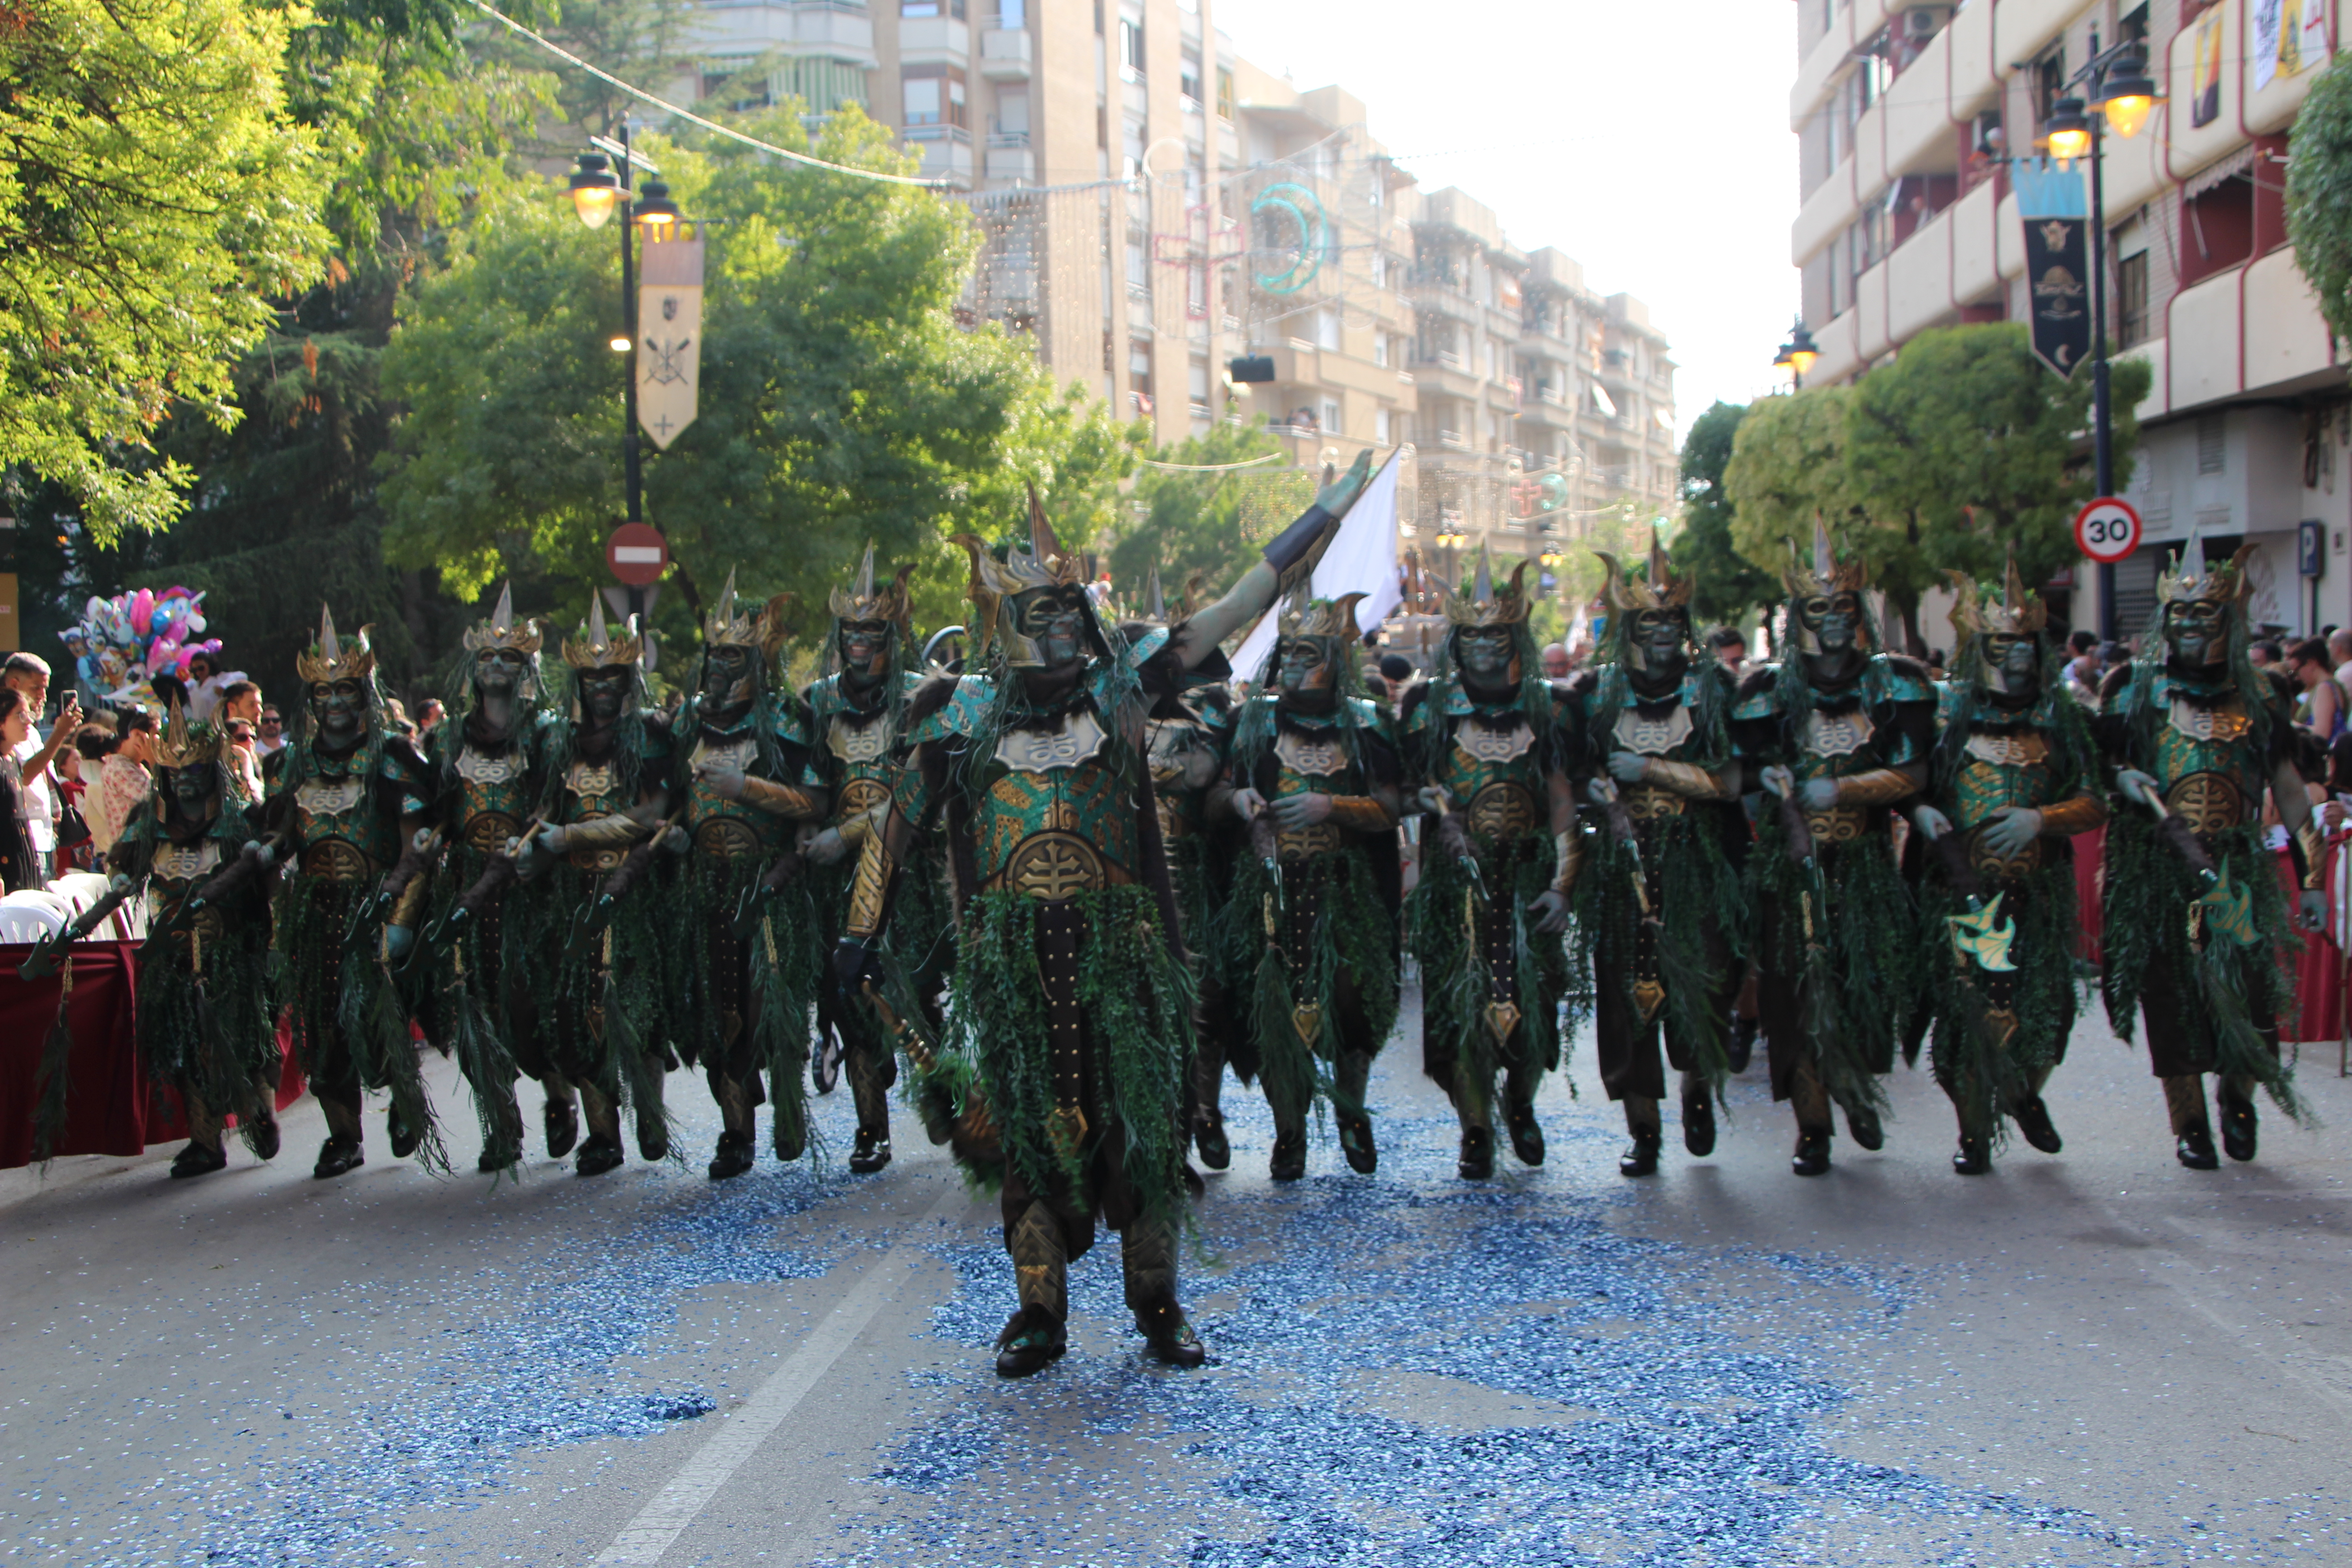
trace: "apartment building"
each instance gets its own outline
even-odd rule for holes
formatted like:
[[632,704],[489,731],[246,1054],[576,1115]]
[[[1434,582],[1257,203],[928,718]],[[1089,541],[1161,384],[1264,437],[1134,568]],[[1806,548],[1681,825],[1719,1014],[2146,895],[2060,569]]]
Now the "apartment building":
[[[1362,448],[1416,447],[1405,477],[1417,531],[1516,555],[1542,546],[1533,510],[1561,538],[1615,500],[1669,510],[1675,475],[1671,358],[1638,299],[1590,294],[1577,263],[1556,250],[1518,250],[1493,212],[1459,190],[1423,196],[1370,132],[1367,106],[1336,85],[1303,90],[1239,58],[1205,0],[707,0],[708,46],[719,57],[778,58],[771,89],[801,95],[818,114],[854,100],[898,132],[971,207],[984,243],[964,304],[969,316],[1029,333],[1060,380],[1080,380],[1171,444],[1229,418],[1266,417],[1302,466],[1345,465]],[[1271,360],[1272,381],[1233,383],[1226,367],[1243,355]]]
[[[1791,233],[1806,317],[1822,353],[1809,380],[1848,380],[1894,354],[1912,334],[1951,322],[2028,319],[2024,241],[2007,159],[2031,155],[2053,104],[2097,46],[2137,39],[2166,99],[2134,139],[2104,138],[2107,332],[2119,355],[2146,360],[2153,374],[2129,495],[2147,523],[2147,543],[2114,573],[2113,623],[2126,636],[2149,623],[2160,563],[2195,528],[2214,550],[2255,543],[2253,618],[2296,632],[2352,621],[2352,482],[2342,473],[2352,445],[2346,372],[2284,237],[2285,141],[2312,81],[2337,47],[2337,0],[1964,0],[1957,5],[1907,5],[1878,0],[1797,0],[1800,65],[1790,109],[1801,144],[1801,205]],[[2300,524],[2317,522],[2325,546],[2316,581],[2298,577]],[[2078,625],[2100,625],[2096,572],[2083,570],[2072,616]]]

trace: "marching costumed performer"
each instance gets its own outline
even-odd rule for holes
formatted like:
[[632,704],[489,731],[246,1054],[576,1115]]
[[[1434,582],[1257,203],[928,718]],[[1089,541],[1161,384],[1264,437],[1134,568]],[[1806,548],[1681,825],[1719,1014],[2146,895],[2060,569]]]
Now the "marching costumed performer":
[[2312,930],[2325,919],[2321,835],[2294,762],[2294,733],[2284,695],[2248,661],[2246,545],[2229,562],[2207,563],[2200,536],[2192,533],[2178,566],[2158,577],[2159,624],[2147,651],[2103,682],[2097,731],[2127,805],[2106,838],[2103,988],[2110,1025],[2128,1041],[2136,1005],[2144,1016],[2154,1073],[2162,1079],[2179,1163],[2196,1170],[2218,1166],[2201,1075],[2215,1074],[2224,1150],[2234,1161],[2252,1160],[2257,1151],[2256,1089],[2294,1118],[2303,1114],[2290,1068],[2279,1058],[2277,1022],[2292,1003],[2291,958],[2296,944],[2263,840],[2262,812],[2265,790],[2289,831],[2303,890],[2300,920]]
[[2007,1117],[2036,1150],[2055,1154],[2063,1145],[2039,1091],[2063,1057],[2076,1009],[2074,956],[2077,915],[2070,837],[2105,822],[2087,714],[2062,686],[2064,647],[2046,630],[2046,607],[2026,590],[2012,558],[2000,592],[1980,592],[1963,574],[1952,573],[1956,658],[1942,696],[1929,788],[1911,817],[1924,843],[1922,935],[1933,949],[1928,984],[1935,1011],[1931,1066],[1958,1116],[1959,1143],[1952,1166],[1960,1174],[1985,1174]]
[[[1192,1138],[1206,1167],[1226,1169],[1232,1158],[1221,1110],[1222,1081],[1229,1060],[1246,1081],[1257,1069],[1216,963],[1236,847],[1231,811],[1215,809],[1227,796],[1223,780],[1232,731],[1232,697],[1224,682],[1231,669],[1220,652],[1189,669],[1171,644],[1171,620],[1156,566],[1150,575],[1142,616],[1118,627],[1130,647],[1160,647],[1141,666],[1150,762],[1168,868],[1184,946],[1192,956],[1198,999],[1189,1116]],[[1190,628],[1202,574],[1195,573],[1173,615],[1174,628]]]
[[545,792],[544,720],[540,628],[513,616],[510,585],[504,585],[489,616],[463,634],[464,679],[457,720],[440,727],[433,743],[439,794],[435,818],[447,850],[432,880],[424,952],[430,960],[427,998],[421,1009],[434,1033],[450,1046],[474,1095],[485,1141],[477,1166],[485,1173],[506,1170],[521,1157],[523,1121],[514,1091],[518,1071],[527,1071],[544,1088],[543,1127],[550,1157],[569,1153],[578,1135],[577,1107],[572,1084],[547,1057],[526,979],[536,957],[515,940],[531,922],[517,918],[521,903],[538,892],[517,886],[516,863],[534,806]]
[[672,796],[672,741],[663,715],[646,711],[641,639],[633,618],[618,632],[608,628],[600,599],[593,599],[585,632],[562,646],[570,678],[567,709],[546,740],[544,792],[519,873],[526,882],[547,877],[547,890],[524,901],[533,924],[524,936],[538,1028],[545,1032],[547,1061],[578,1089],[588,1135],[575,1158],[576,1175],[597,1176],[624,1163],[619,1111],[625,1101],[635,1112],[639,1153],[650,1163],[668,1156],[670,1138],[663,1095],[669,1030],[664,955],[677,935],[664,921],[662,877],[650,841],[665,827]]
[[772,1148],[780,1161],[798,1159],[810,1138],[806,1089],[811,1010],[826,971],[827,939],[800,879],[795,826],[823,821],[829,805],[803,710],[793,694],[772,689],[775,656],[784,638],[782,597],[739,616],[732,571],[706,622],[699,688],[677,714],[677,728],[688,751],[682,826],[672,844],[687,853],[680,889],[684,923],[671,928],[675,994],[671,1028],[689,1061],[700,1060],[722,1114],[723,1129],[708,1174],[724,1180],[751,1170],[762,1070],[773,1099]]
[[[845,933],[858,853],[887,811],[892,781],[905,760],[908,703],[921,682],[908,588],[911,566],[877,586],[873,547],[867,546],[855,586],[830,595],[832,671],[809,686],[804,694],[819,767],[831,795],[830,818],[806,847],[806,880],[819,931],[828,946]],[[845,1067],[856,1109],[857,1130],[847,1166],[854,1174],[878,1172],[892,1159],[888,1092],[898,1076],[893,1042],[871,1002],[827,984],[818,992],[818,1089],[828,1092]],[[909,851],[915,859],[897,893],[887,939],[891,961],[901,967],[908,994],[901,1000],[932,1014],[953,942],[940,839],[929,835]]]
[[[235,1114],[247,1146],[261,1160],[274,1158],[280,1142],[273,1105],[281,1064],[265,977],[270,927],[267,878],[247,876],[206,907],[190,909],[194,893],[233,860],[251,835],[247,819],[227,785],[226,734],[203,721],[192,724],[175,700],[154,748],[161,776],[155,793],[134,808],[112,852],[109,890],[68,927],[41,942],[19,971],[27,979],[47,974],[58,953],[93,932],[129,898],[145,896],[150,933],[139,954],[136,1018],[138,1046],[144,1070],[174,1089],[185,1109],[192,1137],[170,1167],[176,1179],[205,1175],[226,1165],[222,1136],[226,1116]],[[41,1147],[48,1147],[50,1129],[62,1124],[66,1062],[44,1060],[45,1083],[57,1085],[55,1102],[40,1105]]]
[[1654,1174],[1662,1145],[1660,1103],[1666,1092],[1665,1067],[1676,1069],[1684,1144],[1694,1157],[1711,1154],[1716,1140],[1715,1109],[1727,1075],[1727,1021],[1745,970],[1746,898],[1740,879],[1750,832],[1738,805],[1742,769],[1734,757],[1728,722],[1735,695],[1730,676],[1714,658],[1694,659],[1688,605],[1694,583],[1675,576],[1654,530],[1644,576],[1603,552],[1610,623],[1601,664],[1573,685],[1585,738],[1597,767],[1589,789],[1602,822],[1583,876],[1578,925],[1594,963],[1597,1051],[1608,1095],[1622,1103],[1632,1142],[1619,1162],[1622,1175]]
[[1237,720],[1229,773],[1233,808],[1250,827],[1252,843],[1238,869],[1225,921],[1225,981],[1247,997],[1248,1026],[1277,1133],[1269,1170],[1277,1181],[1304,1176],[1309,1109],[1328,1100],[1348,1164],[1361,1174],[1377,1169],[1377,1151],[1365,1095],[1371,1062],[1389,1037],[1398,1009],[1397,926],[1402,872],[1396,831],[1401,816],[1402,768],[1387,718],[1378,706],[1355,693],[1360,593],[1316,600],[1302,586],[1283,605],[1275,647]]
[[1559,1065],[1559,1005],[1571,988],[1563,939],[1580,849],[1569,767],[1572,726],[1563,693],[1540,678],[1520,563],[1498,591],[1483,548],[1472,592],[1442,595],[1448,626],[1430,680],[1408,689],[1402,709],[1403,743],[1422,808],[1438,819],[1424,852],[1422,878],[1407,907],[1412,946],[1424,979],[1423,1033],[1424,1070],[1453,1100],[1461,1125],[1458,1173],[1467,1180],[1492,1176],[1496,1078],[1501,1075],[1503,1118],[1516,1155],[1525,1165],[1540,1165],[1546,1149],[1532,1103],[1544,1074]]
[[934,1124],[953,1121],[956,1157],[982,1180],[1000,1186],[1004,1237],[1015,1267],[1021,1305],[999,1339],[998,1373],[1012,1377],[1037,1372],[1066,1349],[1066,1265],[1092,1245],[1098,1218],[1120,1233],[1127,1301],[1155,1358],[1196,1366],[1205,1354],[1178,1300],[1176,1245],[1185,1178],[1181,1117],[1192,995],[1167,879],[1147,753],[1136,657],[1099,623],[1077,559],[1062,551],[1033,493],[1028,548],[958,536],[971,558],[977,662],[990,672],[929,679],[909,703],[911,754],[895,786],[884,826],[864,844],[837,966],[845,988],[867,991],[880,977],[876,949],[918,831],[937,818],[946,835],[961,937],[944,1029],[930,1037],[919,1016],[897,1018],[914,1070],[916,1100]]
[[[364,1164],[360,1113],[363,1089],[389,1089],[388,1137],[395,1157],[415,1153],[430,1169],[446,1170],[446,1158],[423,1084],[408,1019],[389,966],[405,959],[415,942],[428,885],[422,870],[433,843],[427,824],[432,769],[408,741],[385,727],[367,627],[343,640],[324,608],[318,642],[296,661],[307,690],[305,732],[287,747],[289,758],[265,815],[270,834],[239,858],[263,867],[288,858],[276,913],[276,939],[287,970],[295,1047],[330,1128],[313,1174],[329,1179]],[[242,865],[226,869],[197,894],[203,907],[212,907],[252,869]]]
[[1863,597],[1867,574],[1859,561],[1839,562],[1825,530],[1817,521],[1811,569],[1787,571],[1787,656],[1741,684],[1731,721],[1735,745],[1769,798],[1748,869],[1759,921],[1760,1001],[1775,1099],[1791,1100],[1799,1132],[1791,1170],[1811,1177],[1831,1168],[1832,1103],[1843,1107],[1853,1140],[1867,1151],[1883,1146],[1881,1076],[1892,1069],[1896,1038],[1914,1014],[1925,976],[1912,898],[1893,860],[1890,812],[1925,784],[1937,697],[1923,666],[1883,651]]

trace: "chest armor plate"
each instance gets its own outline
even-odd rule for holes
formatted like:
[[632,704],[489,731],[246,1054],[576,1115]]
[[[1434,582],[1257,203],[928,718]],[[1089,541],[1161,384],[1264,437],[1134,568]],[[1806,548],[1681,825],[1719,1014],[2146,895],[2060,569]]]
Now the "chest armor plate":
[[1645,717],[1632,706],[1621,710],[1612,730],[1613,738],[1619,748],[1647,756],[1665,757],[1687,742],[1694,727],[1688,708],[1678,702],[1668,713],[1655,718]]
[[[186,846],[163,842],[153,856],[146,895],[151,926],[162,923],[186,896],[221,867],[221,858],[217,843],[208,838]],[[207,909],[198,917],[214,916],[217,924],[217,912]]]
[[2234,699],[2214,709],[2200,709],[2175,698],[2164,724],[2157,732],[2156,755],[2148,770],[2161,784],[2167,804],[2200,833],[2216,832],[2252,822],[2263,785],[2259,760],[2250,739],[2251,720]]
[[1490,839],[1511,839],[1534,830],[1538,821],[1535,794],[1515,780],[1490,784],[1473,795],[1465,812],[1467,826],[1475,837]]
[[301,873],[331,880],[358,880],[371,874],[375,866],[390,862],[397,830],[374,809],[363,780],[349,777],[332,779],[314,777],[304,780],[294,791],[301,845],[299,862]]
[[[727,801],[696,773],[688,790],[686,816],[687,831],[698,853],[715,859],[730,859],[754,856],[782,844],[784,819],[740,802]],[[726,740],[698,739],[689,756],[690,769],[706,767],[757,773],[759,760],[757,741],[748,735]]]
[[1479,836],[1515,836],[1531,825],[1541,779],[1540,760],[1535,752],[1533,731],[1522,720],[1510,730],[1494,732],[1465,717],[1454,721],[1452,740],[1439,765],[1439,782],[1463,805],[1467,826]]
[[462,752],[455,767],[462,786],[462,822],[458,836],[467,845],[482,853],[496,853],[520,830],[527,805],[524,796],[525,768],[520,754],[511,752],[488,757],[468,747]]
[[635,803],[620,800],[616,771],[610,763],[597,764],[575,761],[566,773],[566,791],[574,800],[569,821],[583,821],[608,816]]
[[1082,891],[1131,882],[1139,850],[1133,809],[1123,804],[1120,775],[1099,752],[1100,731],[1096,729],[1097,752],[1067,765],[1008,771],[998,777],[981,798],[973,818],[979,869],[987,888],[1011,889],[1045,901],[1062,901]]
[[[1303,780],[1321,780],[1349,772],[1349,752],[1335,731],[1325,734],[1309,735],[1285,729],[1278,733],[1274,750],[1284,773],[1299,776]],[[1284,789],[1285,794],[1302,792]]]

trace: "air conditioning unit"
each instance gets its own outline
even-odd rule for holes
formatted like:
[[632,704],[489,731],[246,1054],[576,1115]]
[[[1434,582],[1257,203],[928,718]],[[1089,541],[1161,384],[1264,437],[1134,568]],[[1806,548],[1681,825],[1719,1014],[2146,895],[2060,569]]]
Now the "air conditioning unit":
[[1948,13],[1942,7],[1914,7],[1906,12],[1904,19],[1904,35],[1907,42],[1915,46],[1923,45],[1934,37],[1945,21]]

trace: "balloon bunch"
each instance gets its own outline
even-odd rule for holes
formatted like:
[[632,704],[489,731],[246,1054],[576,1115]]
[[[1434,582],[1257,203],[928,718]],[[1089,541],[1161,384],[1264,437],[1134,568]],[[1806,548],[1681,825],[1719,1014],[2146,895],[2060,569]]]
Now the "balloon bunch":
[[201,653],[218,670],[221,639],[205,637],[204,594],[176,584],[159,594],[150,588],[87,601],[80,624],[59,635],[75,658],[78,684],[100,700],[112,704],[160,706],[151,683],[156,676],[169,673],[188,681],[190,662]]

